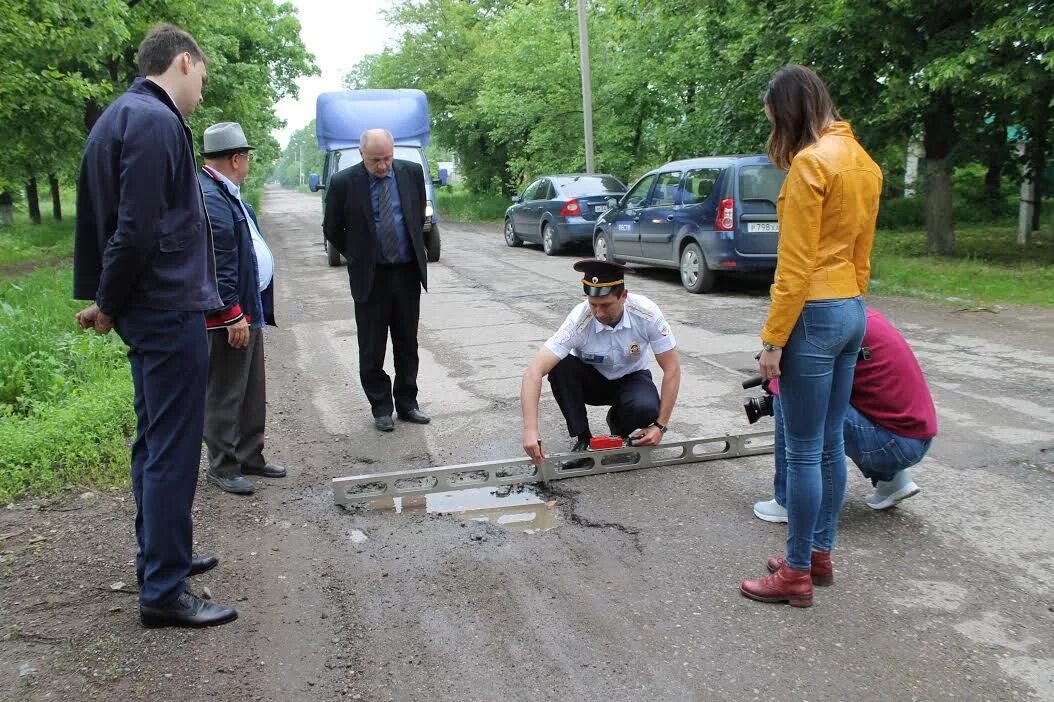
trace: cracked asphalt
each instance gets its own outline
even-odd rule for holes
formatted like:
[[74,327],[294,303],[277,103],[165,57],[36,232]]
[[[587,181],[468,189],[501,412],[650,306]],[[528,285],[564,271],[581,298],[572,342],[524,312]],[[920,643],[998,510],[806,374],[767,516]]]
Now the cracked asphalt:
[[[836,585],[819,590],[811,610],[760,604],[739,596],[739,580],[763,573],[765,557],[782,552],[785,528],[754,519],[751,503],[771,495],[771,455],[560,480],[542,498],[555,501],[556,528],[533,534],[453,516],[337,508],[329,484],[332,477],[514,457],[520,454],[519,383],[523,366],[580,297],[571,254],[547,258],[538,248],[506,248],[499,225],[443,222],[443,261],[430,266],[430,292],[422,298],[420,401],[434,422],[424,427],[399,423],[391,435],[375,432],[358,380],[354,316],[344,268],[327,268],[320,242],[318,197],[273,189],[266,193],[262,226],[276,254],[279,328],[267,333],[270,452],[291,470],[286,481],[258,481],[261,490],[248,500],[200,486],[196,517],[198,548],[221,556],[221,568],[194,580],[240,608],[239,621],[210,631],[142,633],[130,615],[91,599],[92,628],[74,634],[85,651],[103,639],[120,662],[115,676],[90,676],[113,668],[106,656],[54,652],[49,660],[37,644],[15,638],[0,655],[2,699],[359,700],[1054,700],[1054,351],[1054,313],[1018,307],[990,311],[880,297],[869,300],[901,328],[919,356],[937,401],[941,433],[928,458],[913,473],[923,492],[888,512],[874,513],[862,501],[871,487],[852,466],[835,559]],[[700,297],[684,292],[674,272],[647,270],[629,284],[665,310],[682,352],[683,384],[667,441],[748,431],[739,382],[751,371],[767,301],[763,284],[734,283]],[[118,494],[103,496],[118,556],[98,553],[89,570],[102,584],[121,575],[131,555],[130,509]],[[543,439],[548,450],[567,450],[562,421],[546,386],[542,401]],[[61,628],[13,604],[11,583],[3,594],[5,619],[47,635]],[[52,516],[76,545],[75,516]],[[27,660],[43,671],[16,680],[17,665]],[[602,408],[590,416],[603,427]]]

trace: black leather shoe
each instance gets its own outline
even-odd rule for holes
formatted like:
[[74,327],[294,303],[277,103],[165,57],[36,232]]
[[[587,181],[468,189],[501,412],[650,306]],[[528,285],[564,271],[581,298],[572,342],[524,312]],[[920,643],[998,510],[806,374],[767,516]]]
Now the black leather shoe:
[[377,429],[382,432],[392,432],[395,428],[393,420],[391,416],[376,416],[374,419],[374,424]]
[[407,411],[400,411],[398,414],[399,418],[404,421],[417,424],[427,424],[431,422],[431,417],[420,410],[415,408]]
[[246,495],[253,494],[254,488],[253,483],[241,475],[227,476],[223,476],[216,474],[210,470],[206,472],[206,481],[229,493]]
[[[589,458],[580,458],[561,461],[560,466],[562,470],[574,470],[588,467],[593,464],[593,459]],[[578,438],[571,448],[572,453],[583,453],[589,450],[589,440]]]
[[198,557],[194,557],[191,564],[190,573],[191,576],[202,574],[216,567],[219,562],[218,558],[211,556],[202,556]]
[[219,625],[235,620],[238,616],[236,610],[232,607],[204,600],[188,592],[183,592],[176,601],[167,607],[157,608],[140,606],[140,617],[143,625],[150,628],[163,627],[205,627]]
[[241,471],[243,475],[254,475],[269,478],[282,478],[287,476],[287,468],[278,465],[268,463],[261,467],[242,466]]

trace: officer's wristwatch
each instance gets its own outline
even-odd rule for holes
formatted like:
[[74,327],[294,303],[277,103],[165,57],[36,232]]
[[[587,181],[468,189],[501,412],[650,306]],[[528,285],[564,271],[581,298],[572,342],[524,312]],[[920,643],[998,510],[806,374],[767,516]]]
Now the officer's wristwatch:
[[658,428],[662,434],[666,434],[668,427],[656,421],[650,425]]
[[766,342],[762,342],[762,347],[764,351],[778,351],[782,350],[782,347],[770,344]]

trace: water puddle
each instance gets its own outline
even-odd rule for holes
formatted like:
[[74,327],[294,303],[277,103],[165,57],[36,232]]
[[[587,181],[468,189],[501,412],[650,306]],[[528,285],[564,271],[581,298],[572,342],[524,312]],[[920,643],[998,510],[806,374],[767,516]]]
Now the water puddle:
[[525,533],[535,533],[547,531],[557,526],[555,501],[546,502],[534,490],[527,486],[486,487],[406,497],[382,498],[370,501],[367,505],[368,509],[418,515],[427,514],[448,514],[464,519],[483,522],[490,522]]

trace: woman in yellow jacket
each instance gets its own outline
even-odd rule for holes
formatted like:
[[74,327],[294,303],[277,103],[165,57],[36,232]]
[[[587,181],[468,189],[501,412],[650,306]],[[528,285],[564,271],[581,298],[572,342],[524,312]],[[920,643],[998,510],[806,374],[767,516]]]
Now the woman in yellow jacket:
[[776,203],[780,228],[777,267],[768,317],[761,334],[760,373],[766,378],[778,377],[784,418],[785,460],[788,471],[788,532],[786,556],[768,559],[769,576],[741,583],[741,593],[753,599],[804,607],[813,604],[813,584],[830,584],[834,578],[830,559],[847,478],[842,428],[849,402],[855,365],[864,331],[866,313],[860,296],[866,292],[870,271],[870,260],[882,181],[881,171],[857,141],[849,124],[840,117],[822,80],[809,68],[788,64],[774,75],[764,95],[765,111],[772,125],[768,151],[774,165],[789,172]]

